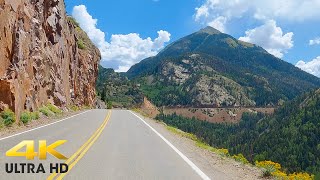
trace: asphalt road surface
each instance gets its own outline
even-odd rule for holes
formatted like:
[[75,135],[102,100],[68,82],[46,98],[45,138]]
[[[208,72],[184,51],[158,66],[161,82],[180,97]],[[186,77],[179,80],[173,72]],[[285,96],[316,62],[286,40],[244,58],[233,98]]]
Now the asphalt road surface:
[[[173,145],[159,133],[137,115],[130,111],[124,110],[91,110],[61,121],[20,134],[0,139],[0,179],[76,179],[82,180],[95,179],[99,180],[106,179],[175,179],[209,179],[209,177],[205,174],[192,162]],[[7,157],[5,152],[24,140],[34,140],[35,144],[35,151],[38,151],[38,140],[46,140],[48,145],[58,140],[66,140],[68,141],[55,149],[69,158],[66,160],[59,160],[51,155],[45,160],[38,160],[38,156],[33,160],[26,160],[25,157]],[[45,173],[7,173],[5,169],[5,163],[33,163],[37,168],[40,163],[44,165]],[[70,170],[66,173],[50,173],[50,163],[67,163]],[[20,151],[26,151],[24,146]],[[18,165],[18,172],[22,168]]]

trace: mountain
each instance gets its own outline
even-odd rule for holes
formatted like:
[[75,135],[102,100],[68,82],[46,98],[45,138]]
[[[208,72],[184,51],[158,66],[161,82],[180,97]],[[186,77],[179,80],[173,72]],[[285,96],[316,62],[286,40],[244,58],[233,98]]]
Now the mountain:
[[62,108],[65,108],[70,105],[76,105],[80,106],[84,105],[91,106],[95,104],[96,97],[95,86],[98,73],[98,65],[101,57],[99,50],[95,47],[86,34],[72,18],[66,15],[65,5],[63,0],[55,1],[6,1],[0,0],[0,29],[0,106],[0,111],[9,108],[14,111],[18,117],[25,109],[29,111],[34,111],[46,104],[51,103]]
[[105,68],[100,65],[99,66],[99,70],[96,88],[98,93],[98,95],[100,95],[102,100],[103,100],[109,104],[113,103],[112,104],[113,107],[130,108],[134,107],[142,103],[143,101],[143,96],[138,86],[133,83],[122,73],[118,73],[114,71],[115,70],[109,68]]
[[239,124],[215,124],[194,119],[184,118],[175,114],[171,115],[166,115],[162,114],[157,117],[167,124],[178,128],[184,131],[195,134],[207,143],[216,147],[223,148],[228,148],[231,154],[236,154],[241,153],[252,162],[256,161],[269,160],[280,163],[286,172],[298,172],[305,171],[311,173],[320,175],[320,110],[320,89],[306,93],[286,103],[277,110],[274,115],[268,116],[258,113],[245,113]]
[[157,56],[148,58],[133,66],[130,69],[126,74],[129,78],[140,84],[143,92],[150,100],[158,106],[245,106],[276,106],[301,94],[309,90],[314,89],[320,86],[320,79],[303,71],[289,63],[275,57],[262,48],[256,45],[240,41],[211,27],[206,27],[169,45],[160,52]]

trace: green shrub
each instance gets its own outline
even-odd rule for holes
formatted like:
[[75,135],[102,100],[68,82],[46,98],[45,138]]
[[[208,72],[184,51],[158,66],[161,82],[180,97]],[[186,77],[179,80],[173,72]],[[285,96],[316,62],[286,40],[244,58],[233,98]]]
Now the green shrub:
[[4,127],[4,123],[2,117],[0,115],[0,129]]
[[249,162],[244,156],[243,154],[236,154],[238,155],[234,155],[231,157],[237,161],[242,162],[244,164],[248,164]]
[[107,109],[112,109],[112,105],[113,106],[111,101],[108,101],[107,104]]
[[90,109],[92,108],[88,105],[84,105],[83,107],[82,105],[82,109]]
[[3,122],[5,126],[9,126],[15,122],[15,115],[13,111],[9,109],[5,109],[2,113],[1,111],[1,117],[3,120]]
[[40,108],[39,111],[43,114],[48,117],[54,115],[54,113],[50,111],[48,107],[44,106]]
[[33,120],[38,120],[40,118],[40,114],[39,111],[34,111],[36,112],[32,112],[30,113],[32,121]]
[[77,42],[78,48],[81,49],[85,49],[85,45],[83,41],[84,40],[79,39]]
[[47,107],[49,110],[55,114],[62,114],[62,110],[57,107],[57,106],[50,104],[48,104]]
[[72,17],[70,16],[68,16],[68,20],[77,27],[80,27],[79,23]]
[[20,120],[25,124],[29,122],[32,118],[31,117],[31,113],[29,111],[25,111],[21,114],[20,119]]
[[70,109],[73,111],[75,111],[75,112],[80,110],[80,108],[78,106],[74,105],[69,108]]
[[275,167],[270,165],[271,166],[265,166],[267,167],[263,168],[263,177],[271,177],[272,175],[272,173],[276,172],[276,171]]
[[226,156],[230,156],[229,151],[228,149],[222,148],[218,148],[220,149],[216,149],[216,153],[220,154],[218,155]]
[[275,173],[279,172],[282,173],[280,170],[281,170],[281,165],[278,163],[271,161],[256,161],[255,164],[258,168],[259,167],[263,169],[263,177],[270,177]]

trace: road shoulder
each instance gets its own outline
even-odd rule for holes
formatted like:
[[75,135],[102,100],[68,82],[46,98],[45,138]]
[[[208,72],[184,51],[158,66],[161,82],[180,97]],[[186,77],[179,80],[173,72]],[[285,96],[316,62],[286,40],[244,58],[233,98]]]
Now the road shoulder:
[[71,118],[71,117],[79,115],[88,111],[91,111],[89,110],[84,110],[80,111],[75,111],[65,112],[61,115],[53,117],[49,117],[42,115],[39,119],[31,121],[27,124],[15,124],[11,126],[7,127],[4,127],[0,129],[0,139],[1,139],[17,134],[23,133],[27,131],[45,126],[50,124],[55,123],[62,120]]
[[136,112],[133,112],[140,117],[145,121],[168,140],[176,147],[194,163],[205,173],[212,179],[242,179],[251,180],[262,179],[261,177],[262,173],[261,170],[251,165],[243,164],[232,159],[227,157],[224,157],[208,150],[200,148],[193,140],[175,133],[168,130],[166,125],[163,123],[150,118],[144,116]]

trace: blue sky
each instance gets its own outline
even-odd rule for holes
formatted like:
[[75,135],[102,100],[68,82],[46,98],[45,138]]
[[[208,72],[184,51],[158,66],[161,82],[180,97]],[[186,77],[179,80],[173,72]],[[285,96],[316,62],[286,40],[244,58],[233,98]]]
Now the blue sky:
[[320,76],[320,39],[316,39],[320,36],[320,0],[312,0],[305,2],[298,0],[262,0],[258,1],[240,0],[231,0],[227,1],[217,0],[157,0],[140,0],[136,1],[122,0],[110,1],[70,0],[66,0],[67,10],[68,14],[73,15],[80,23],[81,27],[86,30],[89,36],[99,48],[103,55],[102,64],[106,67],[111,67],[119,71],[125,71],[132,65],[149,56],[153,56],[169,43],[209,25],[242,40],[258,44],[266,49],[271,53],[295,65],[299,61],[298,66],[302,69],[315,75]]
[[88,11],[94,18],[98,19],[98,23],[97,26],[107,34],[107,38],[110,38],[110,34],[120,34],[139,33],[144,38],[150,37],[156,39],[158,30],[166,30],[172,34],[171,41],[182,37],[198,30],[202,26],[194,22],[193,15],[195,8],[202,4],[198,0],[186,2],[186,0],[174,0],[174,2],[169,0],[161,0],[157,1],[149,0],[141,0],[133,1],[128,0],[100,1],[80,0],[66,0],[67,10],[68,14],[72,14],[72,10],[74,6],[82,4],[86,6]]

